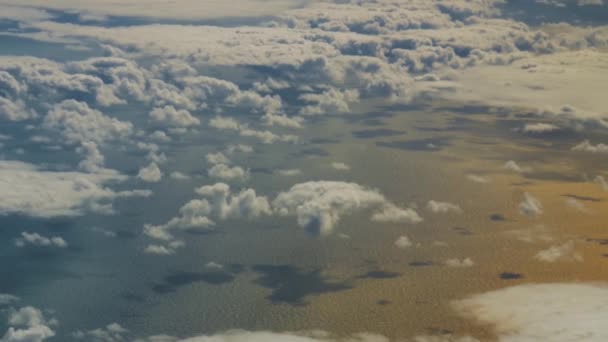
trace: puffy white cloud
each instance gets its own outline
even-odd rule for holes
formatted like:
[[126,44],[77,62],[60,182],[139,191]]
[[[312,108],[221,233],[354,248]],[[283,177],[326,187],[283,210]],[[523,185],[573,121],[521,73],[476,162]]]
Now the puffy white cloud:
[[300,110],[300,115],[316,115],[339,114],[348,113],[350,110],[349,103],[359,101],[359,92],[356,90],[348,90],[342,91],[332,88],[320,94],[304,94],[300,96],[300,99],[306,102],[313,102],[315,105],[307,105]]
[[173,171],[169,176],[171,179],[178,180],[187,180],[191,177],[183,173],[177,171]]
[[174,217],[166,223],[161,225],[145,225],[144,230],[145,234],[155,239],[168,241],[173,240],[172,230],[179,229],[195,229],[204,230],[212,228],[215,224],[214,219],[220,220],[244,218],[254,218],[263,215],[271,214],[270,205],[266,197],[257,195],[254,189],[244,189],[237,193],[232,193],[229,186],[224,183],[215,183],[217,184],[204,186],[196,189],[196,193],[203,197],[203,199],[195,199],[188,202],[180,208],[180,216]]
[[336,170],[342,171],[346,171],[350,170],[350,166],[344,163],[338,162],[333,162],[332,164],[331,162],[331,167]]
[[163,173],[155,162],[153,162],[148,165],[140,169],[137,175],[137,178],[141,179],[142,181],[149,182],[153,183],[158,182],[162,179]]
[[470,267],[474,266],[474,261],[470,258],[465,258],[461,260],[456,258],[450,258],[452,259],[448,259],[445,261],[445,265],[449,267],[460,268]]
[[34,165],[16,161],[0,161],[0,188],[3,196],[0,196],[0,213],[5,214],[13,213],[44,217],[67,216],[81,215],[88,211],[107,213],[112,212],[110,201],[118,197],[135,196],[149,196],[149,192],[143,191],[134,191],[116,192],[103,186],[107,183],[125,180],[123,175],[105,173],[89,174],[77,172],[68,172],[48,171],[40,169]]
[[249,178],[249,171],[242,168],[238,166],[229,166],[225,164],[217,164],[209,169],[208,174],[211,177],[223,180],[235,180],[244,181]]
[[209,121],[209,126],[222,130],[233,130],[237,131],[240,130],[241,126],[239,122],[233,118],[220,116],[216,116]]
[[36,117],[36,113],[29,109],[22,100],[13,100],[5,98],[0,95],[0,117],[10,121],[20,121],[34,118]]
[[546,249],[539,251],[535,256],[535,258],[541,261],[553,263],[559,261],[583,261],[582,255],[575,251],[575,246],[574,241],[569,241],[563,244],[552,246]]
[[129,331],[117,323],[112,323],[105,326],[105,327],[87,331],[76,331],[71,335],[77,339],[98,342],[110,342],[123,341],[125,338],[125,336]]
[[195,126],[200,124],[200,120],[190,114],[187,110],[183,109],[177,109],[172,106],[165,106],[161,108],[159,107],[155,108],[150,112],[150,116],[154,122],[162,124],[167,126],[174,127],[184,127]]
[[580,151],[594,153],[608,153],[608,145],[600,143],[596,145],[593,145],[589,140],[585,140],[571,149],[574,151]]
[[246,153],[250,153],[254,152],[254,150],[252,146],[241,144],[237,144],[235,145],[229,145],[226,150],[226,151],[228,154],[232,154],[236,152]]
[[219,152],[215,153],[209,153],[206,155],[206,159],[208,163],[212,165],[221,164],[230,164],[231,162],[223,153]]
[[371,219],[382,222],[404,222],[415,223],[421,219],[412,209],[402,209],[397,207],[389,201],[375,189],[369,189],[355,183],[332,181],[317,181],[296,184],[290,190],[280,193],[273,201],[273,209],[281,216],[295,215],[300,226],[305,228],[315,234],[325,235],[330,234],[343,215],[347,215],[359,210],[370,209],[377,209]]
[[69,247],[67,243],[63,238],[56,236],[52,237],[48,237],[42,236],[36,233],[21,232],[21,238],[16,239],[15,244],[19,247],[24,247],[27,245],[50,247],[64,248]]
[[133,127],[131,123],[121,121],[117,119],[108,117],[99,111],[89,107],[87,103],[70,100],[66,100],[54,106],[45,117],[42,127],[56,131],[63,135],[68,141],[78,143],[88,141],[100,143],[110,140],[124,138],[131,134]]
[[304,121],[304,119],[300,117],[290,117],[286,115],[280,114],[274,114],[268,113],[262,117],[263,123],[268,126],[280,126],[290,128],[301,128]]
[[435,213],[462,213],[462,209],[457,205],[452,203],[446,202],[442,202],[431,200],[427,203],[427,209],[432,212]]
[[512,160],[509,160],[503,165],[504,169],[520,173],[530,171],[530,168],[521,166],[516,162]]
[[529,193],[525,191],[523,201],[518,205],[519,210],[522,215],[533,216],[541,215],[543,212],[543,207],[541,202],[536,198]]
[[384,207],[376,212],[372,215],[371,220],[377,222],[400,223],[408,223],[413,224],[421,222],[423,220],[414,209],[409,208],[403,209],[391,204],[387,203]]
[[405,236],[400,236],[395,242],[395,244],[398,248],[405,249],[410,247],[414,245],[413,244],[410,239],[407,236],[403,235]]
[[298,142],[298,137],[293,135],[278,135],[267,130],[257,130],[249,128],[247,125],[243,125],[236,120],[228,117],[216,116],[210,120],[209,125],[217,129],[224,130],[235,131],[244,137],[251,137],[261,141],[263,144],[271,144],[277,142],[287,142],[294,143]]
[[17,310],[11,309],[8,318],[8,329],[0,341],[5,342],[41,342],[55,336],[55,332],[50,327],[51,322],[47,321],[40,310],[31,306],[26,306]]

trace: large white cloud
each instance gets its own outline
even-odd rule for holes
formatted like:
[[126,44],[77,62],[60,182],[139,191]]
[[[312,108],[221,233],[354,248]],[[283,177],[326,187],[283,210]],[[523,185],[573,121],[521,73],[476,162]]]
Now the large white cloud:
[[180,209],[180,215],[171,219],[167,223],[160,225],[145,225],[144,229],[144,233],[153,238],[160,240],[169,241],[174,239],[171,231],[178,229],[211,229],[215,224],[214,220],[220,220],[244,218],[254,218],[263,215],[271,214],[270,205],[266,197],[257,195],[254,189],[244,189],[237,193],[233,193],[228,185],[224,183],[217,183],[213,185],[202,186],[196,189],[196,193],[202,197],[202,199],[194,199],[183,205]]
[[285,216],[292,215],[297,217],[298,224],[316,234],[325,235],[331,233],[342,216],[366,209],[375,209],[376,211],[372,217],[375,221],[380,221],[416,223],[422,219],[413,210],[398,208],[376,190],[364,187],[355,183],[332,181],[317,181],[297,184],[287,191],[279,194],[272,202],[273,208],[279,215]]
[[104,185],[113,182],[122,181],[126,178],[117,174],[110,174],[106,173],[94,174],[75,172],[63,172],[43,170],[31,164],[15,161],[0,161],[0,187],[2,194],[0,198],[0,214],[22,214],[43,217],[66,216],[81,215],[88,211],[107,213],[111,212],[111,200],[119,197],[130,196],[146,196],[150,193],[145,191],[115,192]]
[[519,342],[548,341],[555,342],[578,341],[600,342],[608,339],[608,329],[604,323],[608,318],[608,289],[607,285],[596,284],[574,283],[570,284],[540,284],[520,285],[477,295],[455,303],[457,310],[485,324],[491,325],[496,331],[499,342]]

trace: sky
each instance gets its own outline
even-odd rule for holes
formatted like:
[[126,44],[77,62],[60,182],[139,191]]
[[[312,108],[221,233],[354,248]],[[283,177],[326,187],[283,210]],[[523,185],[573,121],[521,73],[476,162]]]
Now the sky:
[[0,342],[78,341],[205,342],[277,341],[358,342],[607,341],[608,253],[607,247],[608,129],[608,5],[602,0],[179,0],[114,0],[76,1],[0,0]]

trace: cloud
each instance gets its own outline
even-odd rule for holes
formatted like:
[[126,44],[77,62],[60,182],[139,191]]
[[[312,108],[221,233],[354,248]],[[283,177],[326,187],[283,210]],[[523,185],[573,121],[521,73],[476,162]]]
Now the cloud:
[[233,166],[233,167],[223,164],[217,164],[209,169],[208,174],[210,177],[219,179],[224,180],[235,180],[244,181],[249,178],[249,171],[242,168],[238,166]]
[[171,179],[178,180],[187,180],[191,177],[183,173],[177,171],[173,171],[169,176]]
[[316,104],[312,105],[307,105],[300,110],[300,114],[305,116],[342,114],[350,112],[349,102],[357,102],[359,99],[359,92],[356,90],[351,90],[341,91],[333,88],[320,94],[306,94],[300,95],[300,100],[307,102],[312,102]]
[[559,261],[579,261],[579,262],[583,260],[582,255],[576,252],[575,247],[574,241],[569,241],[561,245],[552,246],[544,250],[539,251],[534,257],[538,260],[551,263]]
[[332,164],[331,162],[331,167],[336,170],[342,171],[346,171],[350,170],[350,166],[344,163],[338,162],[333,162]]
[[63,238],[55,236],[56,237],[44,237],[37,233],[21,232],[21,238],[16,239],[15,244],[19,247],[24,247],[27,245],[49,247],[64,248],[69,247],[67,243]]
[[87,331],[77,331],[72,334],[73,337],[80,340],[84,340],[98,342],[112,342],[121,341],[125,340],[125,336],[129,331],[117,323],[112,323],[105,326],[105,327]]
[[154,183],[158,182],[162,179],[163,175],[163,173],[155,162],[153,162],[148,165],[140,169],[137,175],[137,178],[141,179],[142,181]]
[[594,182],[598,184],[602,187],[604,191],[608,191],[608,183],[603,176],[597,176],[594,178]]
[[274,0],[270,1],[250,0],[239,0],[229,5],[220,0],[208,0],[203,4],[194,0],[180,0],[178,5],[159,0],[150,0],[145,8],[141,8],[140,3],[134,0],[117,2],[106,0],[97,1],[93,4],[88,6],[76,0],[62,0],[50,3],[40,0],[35,0],[28,2],[27,6],[19,7],[25,5],[21,2],[13,0],[3,0],[2,4],[13,5],[6,8],[10,9],[14,6],[14,12],[19,13],[25,18],[41,20],[47,18],[48,14],[40,10],[34,10],[34,8],[46,8],[79,13],[83,15],[93,15],[97,18],[103,18],[103,16],[115,16],[161,18],[181,20],[188,20],[233,17],[262,17],[277,14],[299,4],[299,1],[287,0]]
[[224,130],[235,131],[244,137],[251,137],[261,141],[263,144],[271,144],[277,142],[287,142],[294,143],[298,142],[297,136],[287,134],[283,135],[278,135],[267,130],[257,130],[249,128],[247,125],[243,125],[236,120],[228,117],[216,116],[210,120],[209,125],[217,129]]
[[373,214],[371,218],[372,221],[388,223],[404,223],[415,224],[423,221],[416,211],[410,208],[403,209],[391,204],[386,203],[383,208]]
[[487,324],[493,327],[500,342],[530,342],[539,340],[556,342],[577,341],[602,341],[608,339],[608,331],[604,325],[599,323],[606,319],[606,314],[608,307],[608,288],[603,284],[572,283],[572,284],[549,283],[547,284],[529,284],[510,287],[472,296],[466,299],[454,303],[455,309],[467,317],[475,318],[483,324]]
[[525,133],[539,134],[557,131],[558,130],[560,130],[560,127],[553,124],[545,123],[534,123],[532,124],[525,124],[522,130]]
[[503,167],[508,170],[513,171],[519,173],[526,172],[530,171],[530,168],[524,167],[522,167],[514,161],[512,160],[510,160],[506,162]]
[[302,174],[302,171],[299,169],[281,169],[283,170],[278,170],[277,172],[279,175],[288,177],[289,176],[296,176]]
[[156,107],[150,113],[150,117],[155,123],[159,123],[165,126],[174,127],[185,127],[196,126],[200,124],[200,120],[190,114],[187,110],[183,109],[177,109],[172,106]]
[[474,264],[473,260],[470,258],[465,258],[461,260],[456,258],[451,258],[453,259],[448,259],[445,261],[445,265],[449,267],[458,268],[472,267]]
[[486,177],[478,175],[472,174],[468,174],[467,177],[468,180],[473,182],[482,184],[489,183],[490,181],[490,179]]
[[0,341],[5,342],[41,342],[54,336],[55,336],[55,332],[49,326],[51,322],[48,322],[40,310],[31,306],[27,306],[16,310],[11,308],[8,318],[8,329]]
[[59,132],[67,141],[78,143],[88,141],[100,143],[110,140],[124,138],[131,134],[133,127],[131,123],[120,121],[114,118],[108,117],[96,110],[89,107],[87,103],[70,100],[65,100],[52,108],[46,116],[42,127]]
[[580,151],[592,153],[608,153],[608,145],[600,143],[600,144],[595,145],[591,144],[589,140],[585,140],[572,148],[573,151]]
[[400,236],[395,242],[395,245],[399,248],[401,249],[405,249],[411,247],[413,244],[409,238],[407,236],[403,235],[404,236]]
[[20,299],[19,297],[9,294],[4,293],[0,293],[0,306],[3,306],[14,303],[19,301]]
[[217,153],[208,153],[205,158],[206,158],[207,162],[212,165],[223,164],[230,164],[231,162],[223,153],[219,152]]
[[440,202],[432,200],[430,200],[427,204],[427,210],[428,210],[434,213],[455,213],[459,214],[462,213],[462,209],[457,205],[452,203],[446,202]]
[[370,189],[354,183],[331,181],[314,181],[294,185],[290,190],[279,193],[272,203],[274,211],[283,216],[296,216],[298,225],[315,234],[326,235],[332,232],[342,216],[364,209],[377,209],[371,219],[381,222],[399,222],[416,223],[422,219],[411,209],[402,209],[397,207],[389,201],[375,189]]
[[171,219],[167,223],[160,225],[152,225],[148,224],[144,226],[144,233],[150,237],[160,240],[169,241],[175,239],[170,231],[191,229],[206,230],[210,229],[216,224],[213,220],[222,220],[244,218],[253,218],[271,214],[270,205],[266,197],[257,195],[254,189],[244,189],[237,193],[232,193],[229,186],[224,183],[217,183],[213,185],[202,186],[196,189],[196,193],[202,197],[202,199],[194,199],[183,205],[179,210],[180,215]]
[[535,216],[543,214],[543,207],[541,202],[530,194],[525,191],[523,201],[518,205],[519,210],[522,215],[531,216]]
[[104,186],[107,183],[124,181],[126,177],[116,174],[101,173],[93,174],[74,172],[63,172],[43,170],[34,165],[16,161],[5,161],[0,161],[0,189],[3,194],[0,198],[0,214],[21,214],[42,217],[73,216],[82,215],[86,212],[112,213],[111,200],[122,197],[149,196],[149,192],[140,190],[116,192]]

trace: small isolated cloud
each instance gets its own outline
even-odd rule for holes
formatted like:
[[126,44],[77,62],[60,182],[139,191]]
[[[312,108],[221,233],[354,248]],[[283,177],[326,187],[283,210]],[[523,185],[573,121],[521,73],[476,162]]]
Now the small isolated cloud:
[[4,306],[7,305],[12,304],[19,301],[20,299],[19,297],[9,294],[4,293],[0,293],[0,306]]
[[191,177],[181,172],[175,171],[168,176],[172,179],[175,180],[187,180]]
[[273,202],[274,211],[283,216],[295,215],[300,226],[315,234],[324,235],[330,234],[343,215],[366,209],[377,209],[371,219],[380,222],[400,222],[415,223],[422,220],[413,209],[402,209],[397,207],[389,201],[375,189],[370,189],[354,183],[331,181],[317,181],[296,184],[289,190],[278,195]]
[[559,261],[583,261],[582,255],[575,251],[575,245],[574,241],[569,241],[561,245],[556,245],[540,251],[535,255],[535,258],[541,261],[553,263]]
[[414,245],[413,244],[412,242],[407,236],[403,235],[403,236],[398,237],[395,243],[396,246],[401,249],[405,249],[410,247]]
[[608,183],[603,176],[596,176],[594,180],[594,182],[598,184],[602,187],[604,191],[608,191]]
[[588,212],[589,210],[582,202],[574,198],[567,198],[565,201],[566,205],[567,205],[572,208],[573,208],[582,212]]
[[468,174],[467,177],[468,180],[473,182],[482,184],[489,183],[490,181],[490,179],[486,177],[478,175],[472,174]]
[[208,174],[210,177],[219,179],[227,181],[230,180],[235,180],[244,181],[249,178],[249,171],[244,169],[239,166],[231,166],[224,164],[217,164],[209,169]]
[[512,160],[510,160],[506,162],[503,167],[504,169],[519,173],[528,172],[530,171],[530,168],[520,166],[519,164]]
[[151,244],[147,246],[144,250],[145,253],[150,254],[164,256],[175,254],[176,250],[184,246],[184,242],[177,240],[168,242],[167,246],[162,245],[158,244]]
[[584,141],[580,143],[572,148],[573,151],[580,151],[592,153],[608,153],[608,145],[601,143],[594,145],[588,140],[584,140]]
[[459,214],[462,213],[462,209],[457,205],[452,203],[446,202],[442,202],[431,200],[427,203],[427,210],[428,210],[434,213],[455,213]]
[[413,224],[421,222],[423,220],[415,210],[410,208],[400,208],[394,205],[387,204],[380,210],[374,213],[371,218],[372,221],[390,223],[408,223]]
[[87,331],[77,331],[72,334],[73,337],[80,340],[102,342],[109,342],[122,341],[126,340],[125,336],[129,331],[117,323],[112,323],[105,326],[105,327]]
[[148,165],[140,169],[138,173],[137,178],[138,178],[143,181],[153,183],[159,182],[162,178],[163,174],[160,169],[156,163],[153,162]]
[[252,146],[241,144],[236,144],[234,145],[229,145],[226,150],[226,151],[228,154],[232,154],[237,152],[246,153],[250,153],[254,152],[254,150]]
[[332,168],[336,170],[345,171],[346,171],[350,170],[350,166],[344,163],[338,162],[333,162],[331,165]]
[[207,163],[212,164],[210,165],[223,164],[230,164],[231,162],[223,153],[219,152],[215,153],[208,153],[206,156]]
[[539,134],[553,132],[561,129],[560,128],[560,127],[552,124],[544,123],[535,123],[533,124],[526,124],[522,129],[523,133]]
[[470,258],[466,258],[462,259],[452,258],[453,259],[448,259],[445,261],[445,265],[449,267],[460,268],[470,267],[474,266],[474,261]]
[[20,238],[16,239],[15,244],[19,247],[24,247],[28,245],[34,246],[64,248],[68,247],[67,242],[63,238],[55,236],[56,237],[44,237],[37,233],[22,232]]
[[518,205],[519,210],[522,215],[531,216],[535,216],[543,214],[543,207],[541,202],[536,198],[529,193],[525,191],[523,201]]
[[283,170],[278,170],[277,173],[282,176],[296,176],[302,174],[302,171],[298,169],[281,169]]

